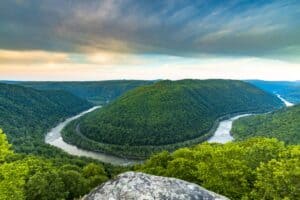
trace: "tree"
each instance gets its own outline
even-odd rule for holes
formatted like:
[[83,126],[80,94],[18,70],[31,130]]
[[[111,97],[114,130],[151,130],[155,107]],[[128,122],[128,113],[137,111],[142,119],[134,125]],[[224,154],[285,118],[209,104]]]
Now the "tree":
[[24,187],[26,183],[25,181],[25,177],[28,172],[28,167],[25,163],[18,161],[17,162],[0,164],[0,200],[21,200],[25,199]]
[[69,171],[61,171],[60,173],[60,177],[61,177],[65,187],[65,191],[68,191],[67,199],[73,200],[71,199],[77,198],[87,193],[88,191],[88,184],[87,182],[79,172],[71,170],[67,170]]
[[102,165],[93,163],[91,163],[87,165],[83,168],[82,173],[83,171],[83,176],[87,178],[98,175],[106,175],[106,173]]
[[88,180],[90,189],[94,188],[107,181],[108,179],[108,177],[104,175],[97,175],[90,177]]
[[89,184],[89,188],[91,189],[95,187],[108,180],[106,173],[102,165],[98,165],[94,163],[90,163],[83,168],[82,172],[83,176],[87,179]]
[[176,158],[168,163],[166,174],[168,176],[176,175],[174,177],[192,182],[197,182],[197,177],[195,174],[197,171],[197,163],[192,160],[190,160],[183,158]]
[[300,158],[295,158],[293,159],[287,159],[277,160],[273,159],[267,163],[263,163],[257,170],[257,179],[254,184],[255,188],[251,194],[254,199],[283,199],[287,200],[300,199]]
[[8,155],[12,155],[13,153],[11,149],[10,150],[11,146],[8,142],[6,136],[0,128],[0,163],[2,163],[6,160],[5,159]]
[[232,199],[300,199],[300,145],[290,146],[285,146],[284,143],[276,139],[264,138],[253,138],[243,141],[224,144],[213,144],[205,143],[189,148],[182,148],[172,153],[164,152],[153,156],[141,166],[137,167],[137,170],[157,175],[161,175],[179,178],[199,184],[208,189],[226,196]]
[[63,182],[61,178],[59,176],[57,172],[53,171],[47,171],[45,172],[38,172],[29,179],[26,185],[26,196],[28,200],[48,200],[65,199],[67,196],[67,192],[65,191],[65,187]]

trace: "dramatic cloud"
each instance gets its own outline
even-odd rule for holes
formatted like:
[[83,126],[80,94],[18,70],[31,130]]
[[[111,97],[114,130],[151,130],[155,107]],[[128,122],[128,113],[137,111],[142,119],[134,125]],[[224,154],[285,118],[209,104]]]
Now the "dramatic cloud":
[[[295,79],[295,74],[300,74],[300,0],[232,0],[228,1],[218,0],[72,0],[0,0],[0,78],[27,78],[34,79],[24,69],[31,70],[36,73],[36,77],[42,77],[41,73],[50,74],[46,78],[64,73],[70,74],[70,78],[80,79],[80,75],[85,74],[82,79],[142,78],[147,78],[141,73],[146,72],[151,78],[171,78],[175,79],[181,77],[206,78],[210,77],[241,78],[254,78],[257,71],[257,78],[263,77],[268,78],[267,71],[274,71],[275,75],[270,79]],[[212,60],[225,63],[220,65]],[[280,73],[287,77],[279,78]],[[100,72],[107,75],[100,75],[95,72]],[[177,75],[170,73],[182,73]]]
[[[208,1],[154,0],[150,1],[130,0],[63,0],[46,0],[42,1],[36,0],[1,0],[0,5],[0,40],[1,48],[18,49],[37,49],[57,51],[80,52],[101,51],[105,50],[125,52],[148,53],[157,53],[188,56],[208,54],[219,55],[267,56],[278,55],[273,52],[281,52],[286,53],[286,49],[293,47],[299,48],[300,44],[300,4],[298,0],[258,1],[222,1],[214,0]],[[286,57],[290,58],[292,53],[299,57],[299,52],[290,51]]]

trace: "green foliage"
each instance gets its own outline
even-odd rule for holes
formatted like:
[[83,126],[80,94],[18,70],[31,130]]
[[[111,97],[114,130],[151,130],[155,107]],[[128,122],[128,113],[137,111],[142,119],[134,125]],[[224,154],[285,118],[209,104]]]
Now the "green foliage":
[[28,167],[29,166],[24,163],[20,162],[15,162],[11,163],[8,163],[0,164],[0,200],[21,200],[25,199],[25,194],[24,187],[26,183],[25,178],[24,178],[28,172],[29,171]]
[[65,190],[63,181],[55,171],[48,171],[44,172],[38,172],[31,176],[26,184],[26,192],[27,199],[36,200],[45,200],[64,199],[67,195],[66,191]]
[[13,145],[13,149],[17,152],[27,153],[50,156],[54,154],[60,154],[57,150],[50,149],[44,142],[44,136],[48,129],[49,129],[65,118],[78,113],[89,108],[91,104],[69,93],[60,91],[40,91],[29,88],[14,85],[4,84],[0,84],[0,125],[7,134],[8,139]]
[[294,158],[292,159],[288,159],[272,160],[267,163],[262,164],[257,170],[257,179],[255,183],[255,188],[251,194],[254,199],[270,199],[282,199],[291,200],[300,198],[300,158]]
[[94,163],[91,163],[84,167],[82,173],[84,177],[89,179],[88,185],[89,183],[90,188],[94,188],[95,187],[101,183],[102,183],[108,180],[108,179],[105,175],[106,173],[103,167]]
[[[124,156],[138,156],[145,157],[153,152],[153,146],[173,145],[184,141],[193,140],[205,136],[213,127],[218,119],[227,115],[248,112],[261,112],[274,109],[282,106],[282,102],[278,98],[242,81],[220,80],[183,80],[179,81],[162,81],[149,86],[145,86],[137,88],[128,92],[110,104],[85,116],[69,125],[64,131],[63,136],[66,141],[91,150],[103,151],[116,154],[122,152]],[[111,145],[110,148],[104,144]],[[163,147],[160,149],[169,149]]]
[[300,144],[300,105],[295,106],[281,109],[281,110],[270,113],[259,115],[251,116],[239,119],[233,123],[232,134],[237,140],[241,140],[252,137],[257,136],[269,137],[273,137],[286,142],[288,144]]
[[136,166],[136,170],[152,174],[179,178],[196,183],[208,189],[226,196],[232,199],[300,199],[300,193],[299,187],[300,181],[300,146],[285,146],[284,143],[275,139],[261,138],[253,138],[245,141],[230,143],[224,145],[204,143],[191,148],[183,148],[171,153],[163,152],[153,156],[142,165]]
[[12,152],[10,148],[11,146],[8,142],[6,138],[6,136],[0,128],[0,163],[4,162],[4,160],[5,160],[7,156],[12,155],[13,152]]
[[64,191],[68,191],[68,194],[66,199],[70,199],[71,200],[84,194],[88,193],[89,189],[90,189],[88,186],[88,182],[78,171],[68,170],[66,171],[64,170],[60,172],[60,176],[64,185]]
[[[108,176],[113,174],[112,171],[108,174],[102,164],[96,163],[91,163],[83,159],[62,159],[49,159],[33,156],[26,156],[19,154],[15,154],[9,150],[10,146],[5,137],[4,133],[0,133],[0,149],[2,161],[0,163],[0,200],[21,200],[25,199],[30,200],[43,200],[72,199],[81,197],[96,186],[108,180]],[[105,166],[111,170],[115,168],[111,166]]]
[[105,174],[104,168],[94,163],[91,163],[89,164],[83,168],[83,174],[85,178],[86,176],[86,178],[98,175]]

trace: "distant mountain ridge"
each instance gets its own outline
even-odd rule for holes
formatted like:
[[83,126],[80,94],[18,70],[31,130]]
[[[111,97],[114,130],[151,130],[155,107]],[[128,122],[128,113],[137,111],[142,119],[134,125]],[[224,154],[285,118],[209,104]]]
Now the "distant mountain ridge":
[[76,81],[68,82],[47,82],[49,81],[43,82],[36,81],[30,82],[19,82],[13,81],[8,83],[21,85],[23,86],[30,87],[41,90],[60,90],[65,91],[71,93],[76,96],[89,101],[95,104],[104,104],[116,98],[126,92],[137,87],[151,84],[156,81],[131,80],[113,80],[109,81],[92,81],[80,82]]
[[248,82],[266,91],[271,93],[275,93],[280,95],[289,101],[293,103],[300,103],[300,81],[272,81],[254,80],[249,80],[245,81]]

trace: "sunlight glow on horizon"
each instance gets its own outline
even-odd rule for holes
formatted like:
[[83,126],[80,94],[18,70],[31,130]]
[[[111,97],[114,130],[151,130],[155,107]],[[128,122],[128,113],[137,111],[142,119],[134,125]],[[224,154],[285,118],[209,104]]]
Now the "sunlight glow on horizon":
[[0,50],[0,80],[59,81],[92,81],[103,80],[126,79],[141,79],[145,80],[164,79],[169,79],[174,80],[190,78],[195,79],[208,79],[212,78],[235,79],[291,80],[299,80],[300,66],[298,63],[254,57],[242,57],[238,58],[226,57],[182,57],[163,55],[139,55],[125,54],[110,52],[102,52],[90,54],[74,55],[63,53],[40,51],[23,52],[17,51]]

